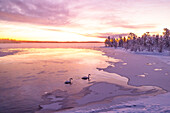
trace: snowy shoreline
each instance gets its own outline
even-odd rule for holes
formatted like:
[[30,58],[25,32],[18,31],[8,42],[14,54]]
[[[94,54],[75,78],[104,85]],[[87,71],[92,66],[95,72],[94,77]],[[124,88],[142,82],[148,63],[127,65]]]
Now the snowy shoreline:
[[[170,84],[168,81],[170,78],[170,68],[169,61],[170,63],[170,58],[169,56],[165,56],[147,55],[135,54],[124,50],[111,48],[102,48],[104,47],[97,49],[105,53],[104,55],[122,60],[122,62],[114,63],[115,67],[109,66],[106,68],[99,69],[110,73],[116,73],[122,76],[126,77],[130,79],[129,82],[130,85],[138,86],[145,85],[157,86],[162,88],[168,91],[170,91]],[[145,77],[141,77],[140,75],[145,75]]]

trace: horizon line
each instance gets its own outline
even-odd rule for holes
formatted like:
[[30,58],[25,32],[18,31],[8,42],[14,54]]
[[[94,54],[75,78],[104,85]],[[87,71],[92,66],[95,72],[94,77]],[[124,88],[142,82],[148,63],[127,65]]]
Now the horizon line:
[[[0,39],[0,44],[1,43],[103,43],[103,41],[41,41],[27,40],[20,40],[7,38],[5,39]],[[8,40],[5,42],[1,42],[3,40]]]

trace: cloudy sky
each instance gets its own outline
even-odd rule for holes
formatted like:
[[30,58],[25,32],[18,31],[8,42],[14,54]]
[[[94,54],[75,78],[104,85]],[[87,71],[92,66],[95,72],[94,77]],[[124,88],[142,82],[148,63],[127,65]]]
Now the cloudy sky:
[[112,35],[118,36],[120,34],[125,35],[130,32],[135,32],[138,36],[148,31],[157,34],[162,32],[163,28],[170,28],[170,0],[0,0],[0,38],[12,38],[24,40],[38,40],[61,41],[103,41],[105,36]]

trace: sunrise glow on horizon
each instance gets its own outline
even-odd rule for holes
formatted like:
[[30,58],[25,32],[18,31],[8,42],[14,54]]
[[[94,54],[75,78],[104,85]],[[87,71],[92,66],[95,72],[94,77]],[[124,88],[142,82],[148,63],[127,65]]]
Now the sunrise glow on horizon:
[[44,41],[104,41],[107,36],[116,36],[121,35],[125,36],[129,33],[132,32],[140,36],[145,32],[149,32],[152,34],[161,34],[164,28],[170,28],[169,14],[170,10],[170,0],[142,0],[138,1],[134,0],[109,0],[105,1],[101,0],[83,0],[85,1],[77,0],[41,0],[42,1],[34,0],[0,0],[0,38],[10,38],[18,40]]

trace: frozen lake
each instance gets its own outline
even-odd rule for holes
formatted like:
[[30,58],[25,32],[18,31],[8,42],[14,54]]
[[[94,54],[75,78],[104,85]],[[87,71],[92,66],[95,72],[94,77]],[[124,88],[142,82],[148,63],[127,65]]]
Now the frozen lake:
[[[41,100],[41,96],[46,92],[49,92],[57,89],[68,90],[71,92],[79,91],[83,87],[90,85],[85,81],[75,80],[90,73],[94,76],[94,73],[96,73],[96,67],[106,66],[108,64],[104,61],[109,59],[105,56],[102,56],[102,53],[98,51],[87,49],[77,49],[80,48],[87,48],[92,47],[96,44],[63,44],[64,43],[58,44],[37,44],[31,43],[33,44],[1,44],[0,47],[3,48],[1,52],[9,53],[14,51],[15,54],[6,56],[0,57],[0,99],[1,103],[0,107],[0,111],[7,112],[31,112],[37,109],[39,104]],[[63,84],[66,79],[67,81],[70,77],[74,78],[74,84],[78,84],[73,87],[68,86]],[[102,44],[97,44],[97,46],[99,46]],[[65,48],[69,46],[70,48]],[[72,47],[77,47],[73,49]]]
[[[56,90],[66,91],[68,95],[72,95],[71,99],[75,99],[75,101],[81,105],[86,104],[93,101],[100,101],[106,98],[102,94],[104,92],[94,89],[97,87],[104,88],[105,94],[106,97],[116,96],[121,95],[136,95],[145,94],[147,90],[151,92],[151,90],[155,89],[162,92],[162,89],[150,86],[143,86],[139,87],[133,86],[128,85],[128,78],[119,75],[115,73],[111,73],[100,70],[110,66],[114,67],[116,63],[122,63],[124,66],[128,64],[120,59],[118,59],[106,56],[101,50],[100,52],[94,49],[105,45],[101,43],[52,43],[54,44],[44,43],[39,44],[33,43],[20,43],[18,44],[0,44],[0,51],[1,55],[0,60],[0,111],[4,113],[8,113],[15,112],[19,113],[34,112],[38,110],[40,105],[42,101],[42,96],[48,93],[54,92]],[[98,95],[98,98],[94,99],[94,100],[90,98],[95,96],[91,94],[87,97],[79,96],[82,89],[88,87],[88,91],[89,90],[96,92],[95,95]],[[81,80],[81,76],[86,76],[91,73],[91,77],[90,81]],[[65,85],[64,82],[70,78],[73,78],[73,85]],[[114,92],[107,90],[109,86]],[[53,98],[57,100],[55,101],[60,100],[60,98]],[[104,86],[108,87],[105,90]],[[86,103],[83,99],[86,99]],[[79,97],[80,99],[76,100]]]
[[[0,44],[1,49],[1,53],[5,53],[6,56],[0,57],[0,99],[1,103],[0,107],[0,111],[7,112],[32,112],[38,109],[38,104],[39,106],[41,100],[41,96],[45,94],[46,92],[50,92],[57,89],[66,90],[71,93],[79,92],[82,88],[90,85],[90,83],[86,81],[82,81],[80,78],[88,74],[92,74],[92,78],[95,78],[99,72],[96,68],[98,67],[100,68],[105,67],[109,64],[104,61],[115,60],[102,55],[102,52],[89,49],[88,48],[98,47],[102,45],[101,43],[97,44],[85,43],[79,44],[81,43],[72,44],[68,43],[66,44],[60,43],[62,44],[37,44],[33,43],[29,44],[20,44]],[[64,84],[64,81],[69,79],[71,77],[75,79],[73,81],[74,85],[70,86]],[[14,53],[9,55],[8,53]],[[87,49],[80,49],[85,48]],[[95,79],[92,80],[95,81]]]

